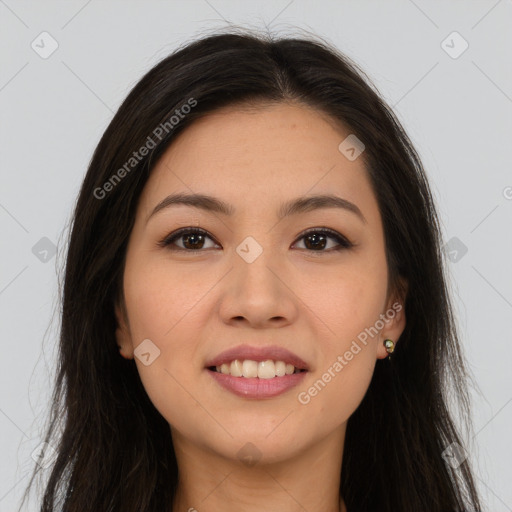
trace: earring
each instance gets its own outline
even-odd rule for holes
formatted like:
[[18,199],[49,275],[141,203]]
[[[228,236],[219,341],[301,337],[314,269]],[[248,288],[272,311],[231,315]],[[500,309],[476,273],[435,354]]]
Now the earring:
[[[388,353],[388,354],[392,354],[394,350],[394,342],[391,340],[390,339],[386,339],[385,341],[384,339],[384,344]],[[391,360],[391,355],[389,355],[387,360]]]

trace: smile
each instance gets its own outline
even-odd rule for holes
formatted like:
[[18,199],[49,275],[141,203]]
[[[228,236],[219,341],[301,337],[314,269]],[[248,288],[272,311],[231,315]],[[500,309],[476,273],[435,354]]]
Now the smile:
[[224,375],[230,375],[234,377],[270,379],[277,377],[282,377],[303,371],[291,364],[280,361],[267,360],[258,362],[250,359],[244,360],[235,360],[229,363],[223,363],[222,365],[208,368]]

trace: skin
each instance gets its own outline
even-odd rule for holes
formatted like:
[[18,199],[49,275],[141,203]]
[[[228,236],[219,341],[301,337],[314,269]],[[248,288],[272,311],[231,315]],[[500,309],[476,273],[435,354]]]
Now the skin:
[[[142,193],[128,246],[124,276],[125,318],[121,304],[116,304],[117,340],[123,357],[134,358],[143,384],[154,405],[170,425],[181,478],[173,511],[261,511],[346,510],[339,494],[340,473],[347,421],[363,399],[378,360],[388,356],[382,342],[388,337],[396,342],[405,327],[404,309],[387,322],[309,403],[301,404],[296,395],[312,386],[349,348],[358,335],[404,298],[388,292],[388,273],[382,224],[378,206],[361,158],[350,162],[337,148],[350,132],[322,113],[300,104],[280,103],[249,109],[229,107],[204,117],[182,132],[157,163]],[[205,368],[206,361],[225,350],[241,343],[257,346],[280,345],[297,354],[311,366],[302,384],[274,398],[259,400],[238,397],[220,387]],[[277,210],[282,202],[302,196],[324,193],[335,194],[357,205],[366,221],[349,211],[337,208],[322,208],[277,220]],[[179,204],[160,211],[145,222],[155,206],[170,193],[208,193],[232,205],[237,212],[231,217]],[[314,250],[300,234],[307,228],[332,228],[356,245],[336,252],[337,240],[327,238],[328,247]],[[185,239],[175,239],[176,252],[157,243],[182,227],[200,227],[213,236],[187,252]],[[234,250],[248,235],[256,239],[264,252],[250,264]],[[161,355],[146,367],[133,351],[146,338],[159,348]],[[257,448],[258,463],[250,467],[238,459],[237,452],[249,442]]]

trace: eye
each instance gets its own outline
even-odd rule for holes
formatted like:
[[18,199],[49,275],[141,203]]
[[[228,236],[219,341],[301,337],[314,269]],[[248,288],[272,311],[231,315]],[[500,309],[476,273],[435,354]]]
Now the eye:
[[[299,241],[304,239],[305,249],[314,252],[328,252],[337,251],[350,248],[354,245],[346,238],[338,232],[328,228],[317,228],[303,232],[297,240]],[[197,252],[204,248],[208,249],[213,247],[205,247],[205,239],[215,240],[202,228],[188,228],[182,228],[166,237],[158,243],[159,246],[168,248],[169,250],[193,252]],[[334,240],[336,244],[324,250],[328,244],[328,239]],[[177,245],[175,241],[181,241],[182,245]]]
[[[301,234],[298,240],[304,239],[305,249],[315,252],[328,252],[337,251],[350,248],[354,245],[349,240],[339,233],[328,228],[316,228],[308,231]],[[324,250],[328,244],[327,241],[329,239],[337,241],[337,246],[327,248],[330,250]]]
[[[162,247],[166,247],[170,250],[183,251],[190,249],[190,251],[197,251],[205,247],[204,246],[205,238],[213,239],[207,232],[199,228],[183,228],[173,233],[172,233],[158,243]],[[171,247],[178,239],[183,239],[183,246]]]

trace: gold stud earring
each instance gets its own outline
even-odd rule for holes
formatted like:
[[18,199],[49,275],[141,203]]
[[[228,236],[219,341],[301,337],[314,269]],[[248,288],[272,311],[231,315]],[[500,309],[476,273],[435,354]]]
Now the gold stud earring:
[[[384,342],[386,349],[386,350],[388,354],[392,354],[394,350],[394,345],[395,345],[393,341],[389,339],[384,340]],[[389,355],[387,360],[391,360],[391,355]]]

